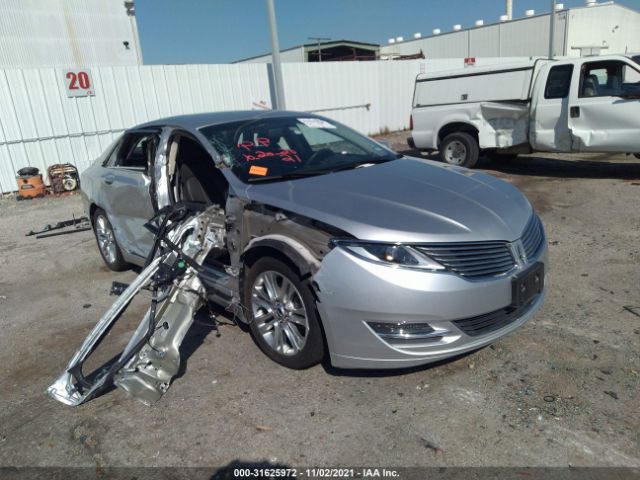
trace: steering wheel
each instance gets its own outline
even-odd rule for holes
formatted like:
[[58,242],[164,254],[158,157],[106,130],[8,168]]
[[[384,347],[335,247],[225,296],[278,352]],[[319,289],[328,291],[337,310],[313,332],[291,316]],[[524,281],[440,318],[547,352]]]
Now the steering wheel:
[[322,163],[322,162],[335,153],[332,150],[327,148],[323,148],[316,152],[311,155],[305,163],[305,166],[311,166]]

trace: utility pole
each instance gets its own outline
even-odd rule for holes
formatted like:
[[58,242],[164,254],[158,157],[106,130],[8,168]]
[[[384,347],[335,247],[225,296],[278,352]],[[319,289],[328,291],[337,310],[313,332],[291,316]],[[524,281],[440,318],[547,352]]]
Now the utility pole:
[[327,41],[331,40],[330,38],[322,37],[308,37],[309,40],[313,40],[317,42],[318,50],[318,62],[322,62],[321,43],[323,41]]
[[277,29],[274,4],[273,0],[266,0],[271,41],[272,53],[272,58],[273,76],[276,104],[274,105],[274,109],[279,110],[285,110],[285,99],[282,72],[280,58],[280,54]]
[[550,60],[553,60],[554,56],[555,31],[556,0],[551,0],[551,9],[550,22],[549,45],[549,54],[548,56]]

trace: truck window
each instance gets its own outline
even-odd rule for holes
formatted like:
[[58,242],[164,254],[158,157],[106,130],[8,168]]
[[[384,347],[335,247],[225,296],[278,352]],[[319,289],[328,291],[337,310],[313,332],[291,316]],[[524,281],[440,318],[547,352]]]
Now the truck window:
[[634,92],[639,89],[640,73],[624,62],[616,61],[602,61],[583,64],[580,82],[579,98],[615,96],[620,96],[628,92]]
[[625,65],[623,72],[622,95],[634,95],[636,96],[640,94],[640,71],[639,71],[628,65]]
[[552,67],[549,73],[545,90],[545,99],[557,99],[566,98],[569,93],[573,69],[573,65],[569,64],[570,65],[563,65]]

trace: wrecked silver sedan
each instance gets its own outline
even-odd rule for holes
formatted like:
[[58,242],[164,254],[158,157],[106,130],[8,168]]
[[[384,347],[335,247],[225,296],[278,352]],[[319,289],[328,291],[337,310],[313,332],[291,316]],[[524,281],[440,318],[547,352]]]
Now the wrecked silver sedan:
[[[334,121],[308,113],[247,111],[180,116],[149,123],[128,131],[82,175],[82,184],[99,249],[106,264],[115,271],[134,264],[146,267],[101,320],[49,393],[68,404],[80,404],[111,381],[149,404],[158,399],[168,387],[179,366],[178,348],[196,310],[207,301],[222,305],[239,321],[247,324],[258,346],[273,360],[290,368],[307,368],[325,357],[337,368],[394,368],[425,364],[477,349],[520,327],[535,313],[543,301],[546,248],[543,226],[527,200],[514,186],[486,174],[398,154]],[[152,305],[117,362],[90,381],[82,373],[83,362],[134,295],[142,288],[153,291]]]

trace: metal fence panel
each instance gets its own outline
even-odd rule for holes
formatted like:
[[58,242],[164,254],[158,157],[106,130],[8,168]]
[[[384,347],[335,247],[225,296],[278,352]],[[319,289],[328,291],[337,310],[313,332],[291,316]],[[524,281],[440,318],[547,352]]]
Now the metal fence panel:
[[[272,108],[268,64],[254,64],[94,67],[90,68],[95,96],[67,98],[63,68],[21,69],[0,70],[0,193],[15,191],[15,171],[26,166],[35,166],[45,173],[48,166],[57,163],[73,163],[82,171],[125,129],[150,120],[173,115],[212,111]],[[463,58],[391,62],[339,62],[283,64],[287,109],[303,111],[316,111],[370,135],[408,128],[415,78],[418,73],[463,67]],[[511,62],[515,59],[479,59],[477,64]]]

